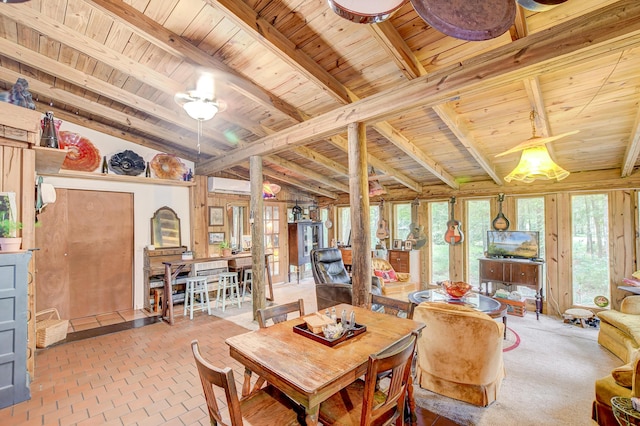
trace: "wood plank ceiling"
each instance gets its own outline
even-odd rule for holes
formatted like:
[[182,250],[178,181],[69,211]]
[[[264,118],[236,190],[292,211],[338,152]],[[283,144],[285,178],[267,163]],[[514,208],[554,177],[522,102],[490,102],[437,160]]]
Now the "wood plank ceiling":
[[[640,4],[635,0],[570,0],[548,11],[537,13],[519,8],[513,29],[491,41],[469,42],[446,36],[424,23],[408,1],[389,21],[374,25],[354,24],[333,14],[324,0],[34,0],[18,4],[0,4],[0,81],[6,90],[20,77],[26,78],[40,111],[52,110],[57,117],[197,162],[196,174],[248,177],[248,156],[263,155],[265,177],[316,196],[343,200],[348,190],[346,123],[366,121],[369,165],[387,188],[390,199],[482,188],[493,193],[522,189],[522,184],[504,182],[503,177],[517,165],[520,155],[494,156],[531,137],[530,111],[537,111],[536,134],[547,137],[579,129],[578,133],[547,144],[554,159],[573,174],[565,181],[576,185],[596,180],[635,177],[640,146]],[[217,96],[227,104],[227,109],[202,125],[201,152],[197,153],[197,124],[174,101],[174,94],[194,88],[201,70],[215,71]]]

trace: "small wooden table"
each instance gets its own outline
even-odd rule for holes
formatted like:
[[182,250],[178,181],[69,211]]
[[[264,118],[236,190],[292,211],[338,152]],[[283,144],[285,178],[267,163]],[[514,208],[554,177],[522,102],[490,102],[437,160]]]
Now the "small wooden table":
[[[161,311],[161,318],[167,321],[170,325],[174,325],[173,310],[173,302],[172,297],[171,284],[182,270],[185,266],[200,263],[223,260],[228,260],[247,257],[252,255],[249,253],[224,257],[222,256],[206,258],[200,258],[188,260],[178,260],[163,262],[165,266],[164,285],[164,298]],[[266,297],[267,300],[274,301],[272,281],[269,258],[273,254],[269,253],[265,255],[266,274],[271,297]]]
[[[327,346],[302,335],[293,332],[293,326],[305,322],[300,317],[265,328],[228,338],[225,342],[229,345],[231,356],[246,367],[248,376],[255,373],[305,407],[307,425],[318,425],[319,404],[366,373],[368,358],[370,354],[376,353],[391,346],[413,331],[419,331],[425,327],[423,323],[387,315],[346,304],[335,306],[337,313],[346,308],[347,314],[354,310],[356,317],[356,323],[366,325],[367,331],[333,347]],[[246,395],[249,390],[245,383],[242,395]]]
[[417,305],[426,301],[451,303],[464,305],[487,314],[492,318],[501,318],[504,325],[504,337],[506,340],[507,320],[507,314],[508,308],[506,304],[496,299],[477,293],[469,293],[463,300],[457,299],[450,299],[446,294],[433,290],[414,291],[408,295],[408,300]]

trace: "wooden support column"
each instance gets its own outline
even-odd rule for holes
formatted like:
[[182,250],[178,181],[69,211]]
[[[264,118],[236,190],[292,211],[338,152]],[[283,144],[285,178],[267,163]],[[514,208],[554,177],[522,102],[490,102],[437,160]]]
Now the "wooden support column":
[[366,306],[371,287],[372,268],[371,263],[371,245],[368,182],[366,134],[366,126],[362,123],[349,123],[348,128],[348,154],[350,205],[351,231],[352,259],[352,280],[353,306]]
[[262,158],[259,156],[250,156],[250,186],[251,190],[250,203],[250,221],[252,244],[252,284],[253,318],[256,319],[257,310],[266,307],[265,288],[265,270],[266,266],[265,261],[264,234],[263,181]]
[[191,244],[191,248],[196,258],[201,258],[210,257],[208,239],[208,210],[207,206],[208,196],[208,180],[207,176],[194,176],[195,186],[189,187],[189,196],[193,207],[190,211],[191,235],[190,234]]

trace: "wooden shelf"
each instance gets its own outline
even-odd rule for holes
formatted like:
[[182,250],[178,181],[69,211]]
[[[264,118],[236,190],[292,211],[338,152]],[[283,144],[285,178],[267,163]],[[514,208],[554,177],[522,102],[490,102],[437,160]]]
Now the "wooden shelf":
[[52,173],[56,173],[59,171],[69,149],[60,149],[37,146],[33,146],[36,156],[36,172],[39,174]]
[[64,170],[57,173],[38,173],[47,176],[60,177],[82,179],[100,180],[120,182],[124,182],[144,184],[179,186],[184,186],[186,187],[195,186],[195,182],[191,181],[183,181],[164,179],[150,178],[142,176],[132,176],[112,174],[106,174],[91,172],[84,172],[68,170]]

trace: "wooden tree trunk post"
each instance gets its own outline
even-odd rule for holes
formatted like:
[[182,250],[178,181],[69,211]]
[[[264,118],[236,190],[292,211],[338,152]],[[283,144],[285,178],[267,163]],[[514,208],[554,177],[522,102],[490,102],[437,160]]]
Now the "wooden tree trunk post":
[[253,318],[256,319],[256,313],[258,309],[264,308],[266,304],[265,293],[265,266],[264,231],[263,185],[262,168],[262,158],[259,156],[250,156],[250,185],[251,189],[250,210],[250,221],[252,244],[252,289],[253,311]]
[[348,127],[348,155],[351,229],[352,260],[352,282],[353,306],[366,306],[371,287],[371,277],[372,273],[371,260],[371,244],[367,162],[366,129],[364,123],[350,123]]

